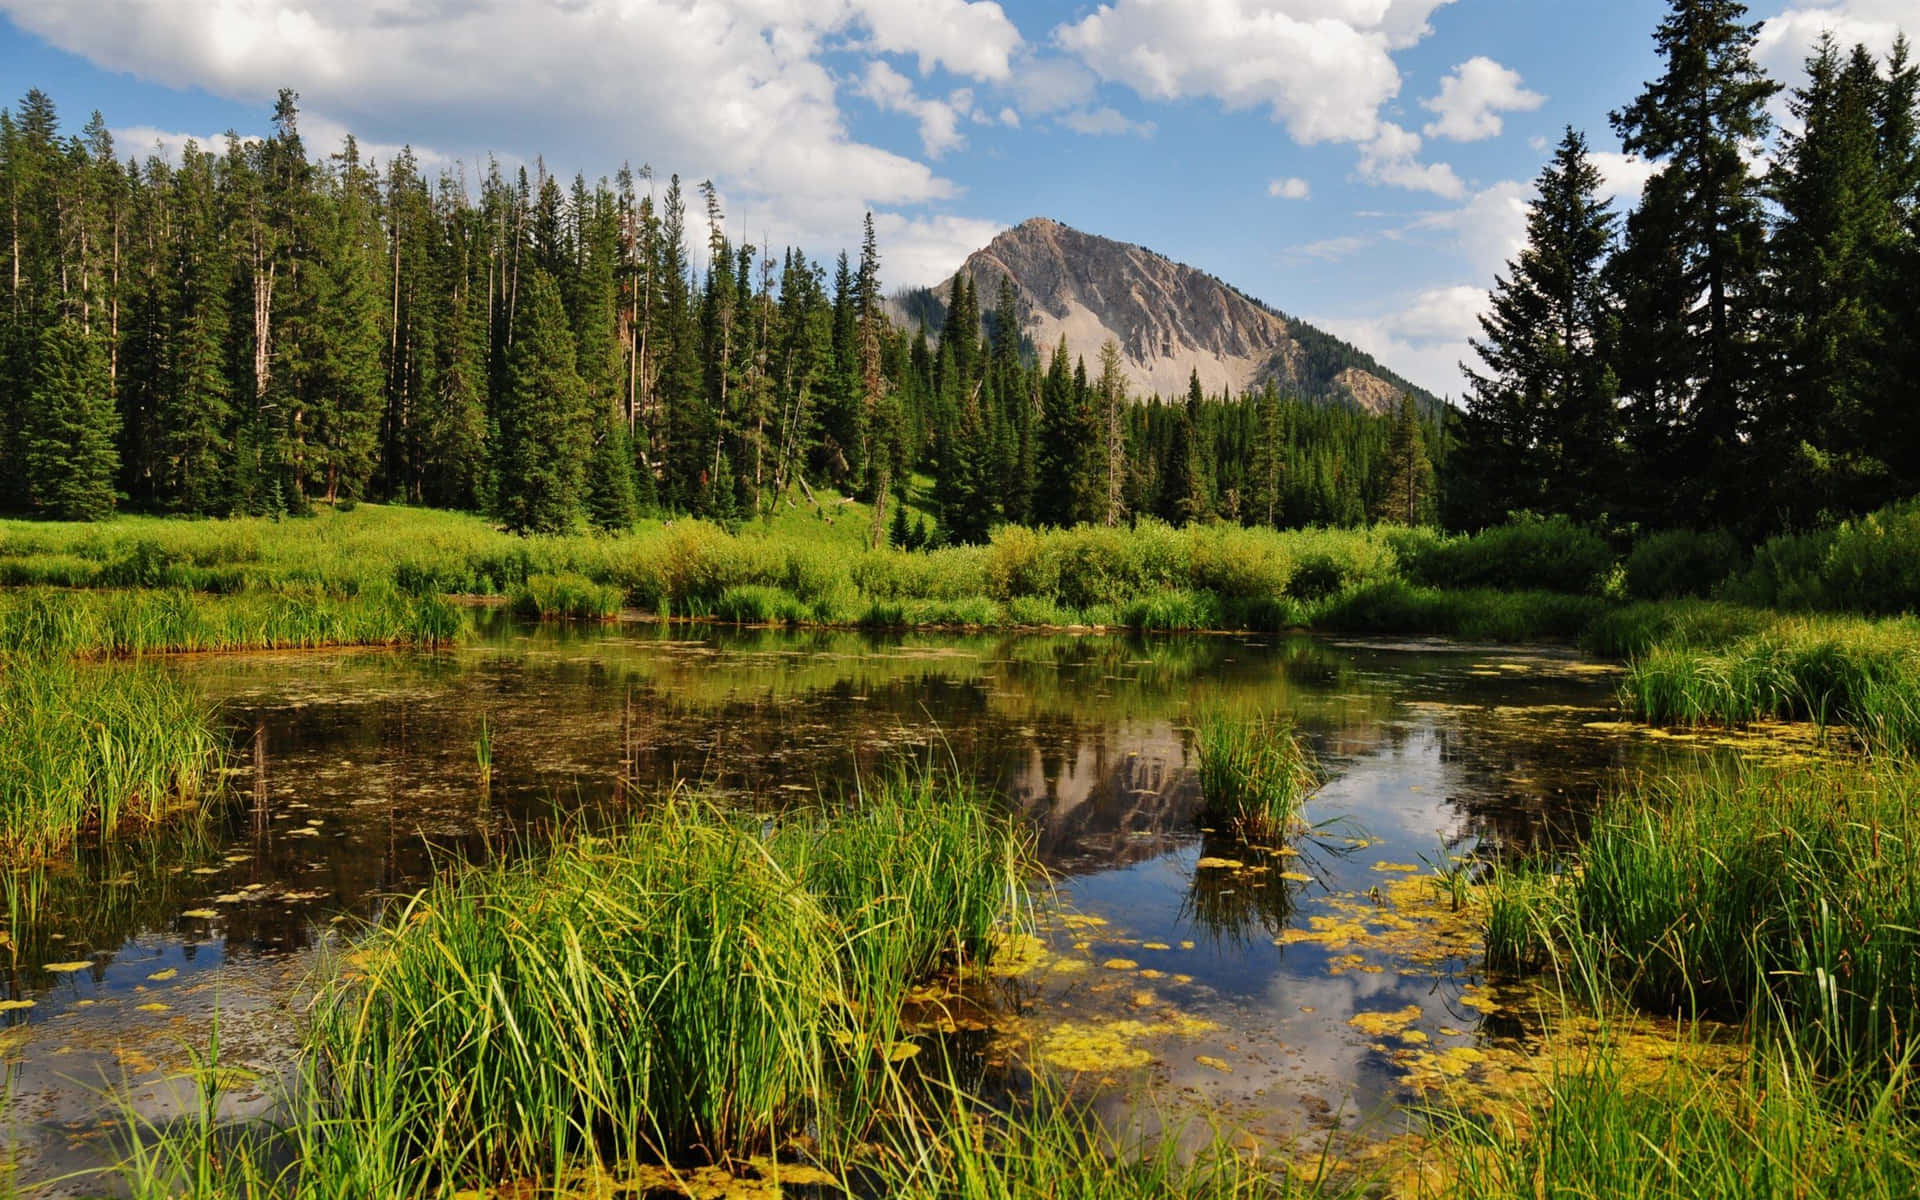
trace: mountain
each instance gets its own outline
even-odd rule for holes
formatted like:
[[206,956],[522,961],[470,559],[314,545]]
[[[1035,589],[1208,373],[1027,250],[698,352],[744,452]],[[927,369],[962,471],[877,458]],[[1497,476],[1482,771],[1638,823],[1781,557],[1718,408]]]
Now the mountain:
[[[1085,233],[1049,219],[1034,218],[1000,234],[959,268],[971,278],[982,314],[992,314],[1002,277],[1013,281],[1024,334],[1043,356],[1065,335],[1071,352],[1091,362],[1109,337],[1120,345],[1134,395],[1183,396],[1195,370],[1208,394],[1239,391],[1273,381],[1283,393],[1304,398],[1349,402],[1372,412],[1385,412],[1407,391],[1430,406],[1438,400],[1347,343],[1252,298],[1211,275],[1140,247]],[[911,290],[895,297],[895,315],[910,326],[923,321],[934,331],[942,324],[952,277],[935,288]]]

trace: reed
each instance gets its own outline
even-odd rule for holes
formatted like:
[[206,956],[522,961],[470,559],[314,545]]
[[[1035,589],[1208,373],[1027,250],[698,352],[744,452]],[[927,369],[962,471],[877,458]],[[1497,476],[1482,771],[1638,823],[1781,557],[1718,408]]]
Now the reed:
[[1596,963],[1633,1002],[1651,1010],[1757,1021],[1792,1039],[1808,1059],[1833,1076],[1886,1080],[1920,1050],[1913,1033],[1920,1024],[1920,769],[1903,761],[1732,768],[1695,775],[1616,798],[1604,807],[1574,869],[1552,879],[1496,888],[1488,949],[1521,963],[1552,957]]
[[538,619],[607,620],[618,616],[623,602],[622,590],[598,583],[576,574],[566,573],[555,575],[532,575],[511,590],[509,602],[516,615]]
[[194,804],[215,789],[220,755],[209,715],[185,687],[156,671],[82,666],[56,659],[16,657],[0,662],[0,860],[15,863],[56,853],[88,831],[109,838],[124,830],[152,827]]
[[444,598],[387,592],[354,596],[337,596],[308,591],[212,596],[180,591],[72,592],[30,590],[0,594],[0,652],[16,655],[68,655],[86,658],[112,658],[165,653],[401,645],[432,649],[453,642],[466,627],[466,613]]
[[550,1170],[557,1157],[720,1159],[765,1149],[783,1132],[861,1122],[860,1091],[844,1085],[893,1053],[897,1016],[908,987],[950,967],[985,961],[994,929],[1017,905],[1026,868],[1025,844],[979,794],[961,785],[905,778],[870,793],[846,812],[795,814],[767,824],[734,820],[699,800],[676,796],[619,837],[570,841],[538,864],[480,870],[418,896],[386,919],[356,952],[357,972],[329,988],[316,1008],[309,1051],[336,1088],[336,1112],[371,1121],[378,1105],[417,1115],[401,1144],[410,1159],[457,1147],[459,1170],[480,1181]]
[[1246,841],[1274,843],[1285,838],[1297,824],[1304,803],[1322,782],[1311,752],[1289,719],[1268,714],[1244,714],[1215,710],[1202,715],[1195,729],[1194,740],[1203,795],[1202,823]]

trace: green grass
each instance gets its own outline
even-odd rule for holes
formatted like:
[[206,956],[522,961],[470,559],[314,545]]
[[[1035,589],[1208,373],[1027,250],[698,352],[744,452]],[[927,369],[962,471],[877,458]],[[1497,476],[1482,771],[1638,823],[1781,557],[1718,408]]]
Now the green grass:
[[1201,715],[1193,735],[1203,796],[1201,823],[1246,841],[1273,844],[1286,838],[1298,821],[1303,804],[1320,783],[1319,771],[1303,738],[1295,732],[1291,720],[1270,715],[1215,711]]
[[1633,661],[1623,685],[1624,700],[1635,714],[1656,724],[1746,723],[1766,719],[1800,719],[1853,726],[1869,744],[1902,752],[1920,748],[1920,618],[1873,621],[1839,618],[1782,618],[1762,630],[1717,649],[1681,644],[1656,644]]
[[181,591],[67,592],[37,589],[0,594],[0,653],[110,658],[163,653],[403,645],[429,649],[454,641],[467,625],[464,611],[438,596],[416,597],[393,593],[344,597],[312,593],[253,593],[231,596],[209,596]]
[[1585,1062],[1565,1064],[1554,1073],[1541,1100],[1488,1119],[1444,1119],[1445,1132],[1434,1152],[1444,1183],[1419,1195],[1479,1200],[1801,1200],[1816,1197],[1906,1200],[1920,1191],[1920,1137],[1897,1101],[1898,1087],[1886,1084],[1873,1093],[1863,1110],[1841,1110],[1790,1049],[1758,1054],[1752,1064],[1728,1077],[1689,1067],[1637,1061],[1618,1048],[1604,1047]]
[[1614,799],[1600,813],[1576,866],[1553,883],[1530,879],[1495,888],[1489,945],[1496,958],[1523,965],[1547,960],[1596,966],[1630,999],[1649,1010],[1757,1020],[1781,1031],[1827,1073],[1885,1080],[1920,1049],[1913,1036],[1920,1023],[1920,768],[1903,761],[1733,768],[1696,775]]
[[17,657],[0,662],[0,861],[16,863],[57,853],[87,831],[110,837],[123,830],[155,826],[215,790],[219,765],[218,744],[207,709],[177,682],[151,670],[82,666],[61,660]]
[[404,1161],[432,1162],[481,1182],[540,1172],[569,1157],[726,1156],[765,1149],[786,1132],[865,1120],[861,1077],[893,1050],[900,1007],[909,985],[988,956],[993,931],[1018,908],[1026,870],[1025,840],[977,792],[930,775],[891,781],[842,812],[792,814],[768,825],[729,817],[697,800],[674,798],[619,837],[570,841],[536,864],[476,871],[421,895],[394,912],[355,952],[358,971],[329,988],[315,1007],[309,1054],[333,1086],[335,1113],[354,1122],[411,1113],[394,1148]]
[[578,575],[569,573],[558,575],[534,575],[512,588],[509,602],[516,615],[540,619],[606,620],[619,616],[623,597],[618,589],[597,583]]

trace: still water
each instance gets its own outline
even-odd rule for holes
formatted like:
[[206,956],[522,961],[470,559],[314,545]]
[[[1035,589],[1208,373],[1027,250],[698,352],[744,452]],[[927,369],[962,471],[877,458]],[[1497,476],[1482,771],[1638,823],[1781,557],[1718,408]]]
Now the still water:
[[[263,1110],[291,1057],[297,1014],[321,948],[442,869],[539,844],[558,827],[598,822],[677,783],[722,793],[756,810],[849,793],[905,756],[934,757],[985,780],[1032,824],[1063,915],[1046,923],[1030,969],[1004,981],[1001,1023],[1036,1053],[1137,1109],[1219,1112],[1259,1133],[1283,1138],[1330,1128],[1390,1128],[1411,1072],[1468,1065],[1502,1024],[1467,937],[1431,905],[1396,908],[1434,870],[1576,837],[1596,797],[1625,772],[1683,769],[1707,748],[1617,726],[1611,671],[1563,651],[1293,637],[948,636],[738,631],[696,626],[532,627],[496,617],[466,646],[439,654],[347,652],[180,658],[166,666],[215,703],[233,734],[231,797],[209,829],[85,853],[72,868],[9,880],[13,961],[0,1032],[9,1085],[6,1131],[28,1190],[87,1193],[103,1181],[46,1182],[111,1155],[119,1092],[155,1120],[178,1111],[186,1088],[178,1077],[217,1029],[223,1063],[258,1074],[230,1100],[235,1113]],[[1330,779],[1308,810],[1316,831],[1278,856],[1257,856],[1217,842],[1195,826],[1198,790],[1188,727],[1198,712],[1220,703],[1292,715]],[[475,753],[483,733],[492,746],[492,782],[481,787]]]

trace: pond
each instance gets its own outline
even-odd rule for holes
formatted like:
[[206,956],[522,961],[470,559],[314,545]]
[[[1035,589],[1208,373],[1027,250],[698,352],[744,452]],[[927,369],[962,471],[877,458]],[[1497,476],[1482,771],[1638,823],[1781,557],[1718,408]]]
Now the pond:
[[[1257,1135],[1283,1139],[1335,1128],[1391,1132],[1412,1076],[1469,1070],[1483,1046],[1513,1033],[1479,970],[1472,936],[1430,880],[1490,852],[1528,850],[1575,837],[1597,796],[1623,771],[1683,769],[1724,745],[1651,735],[1617,724],[1612,670],[1564,651],[1302,637],[952,635],[738,630],[688,625],[526,626],[494,614],[462,648],[437,654],[355,652],[182,657],[166,665],[216,704],[234,733],[230,799],[207,828],[85,852],[71,867],[7,880],[13,959],[0,1042],[9,1071],[9,1133],[25,1184],[102,1164],[125,1120],[117,1091],[144,1117],[164,1121],[189,1099],[179,1075],[218,1033],[221,1064],[238,1070],[233,1112],[263,1111],[292,1059],[297,1012],[323,947],[435,873],[479,857],[526,852],[563,827],[598,823],[679,783],[758,809],[845,795],[909,757],[934,758],[985,780],[1030,821],[1053,880],[1038,941],[1004,968],[982,1061],[1004,1078],[1029,1053],[1080,1076],[1113,1112],[1218,1112]],[[1221,704],[1289,714],[1313,746],[1329,781],[1307,810],[1315,830],[1277,854],[1239,850],[1195,827],[1198,793],[1188,729],[1197,713]],[[481,783],[476,746],[491,743],[491,780]],[[69,1181],[47,1191],[93,1191],[100,1182]]]

